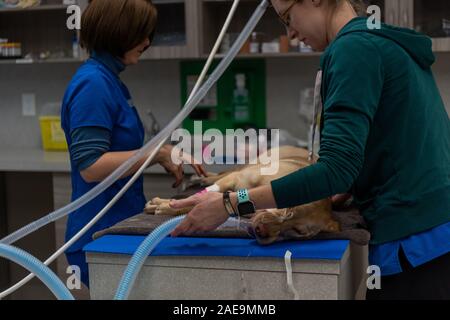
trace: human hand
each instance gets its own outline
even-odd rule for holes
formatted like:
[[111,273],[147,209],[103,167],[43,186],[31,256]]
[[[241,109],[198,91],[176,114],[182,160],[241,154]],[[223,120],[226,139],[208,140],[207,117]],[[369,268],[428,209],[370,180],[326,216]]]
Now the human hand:
[[188,207],[194,207],[180,224],[176,228],[171,234],[174,238],[180,235],[190,235],[197,232],[211,231],[214,230],[225,222],[226,222],[229,217],[223,203],[223,194],[215,192],[206,192],[208,193],[194,195],[186,199],[178,200],[173,200],[170,202],[170,206],[175,209],[180,209]]
[[351,196],[351,194],[337,194],[339,195],[332,196],[331,199],[333,207],[338,208],[338,209],[342,208],[347,201]]
[[194,163],[194,159],[191,155],[184,152],[182,153],[178,152],[177,156],[181,164],[177,165],[172,160],[172,154],[177,151],[174,146],[170,145],[164,145],[160,150],[156,158],[156,162],[163,166],[166,171],[174,175],[177,181],[173,184],[173,188],[177,187],[182,183],[184,176],[183,164],[189,164],[194,170],[198,176],[202,176],[206,177],[207,173],[205,169],[200,165]]

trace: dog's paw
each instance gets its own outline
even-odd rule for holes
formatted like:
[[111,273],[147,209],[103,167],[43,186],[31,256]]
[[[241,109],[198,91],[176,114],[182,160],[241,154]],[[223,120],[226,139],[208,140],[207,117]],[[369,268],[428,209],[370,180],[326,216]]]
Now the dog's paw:
[[167,204],[171,201],[167,199],[163,199],[156,197],[147,203],[144,209],[144,212],[148,214],[159,214],[156,212],[160,212],[159,207],[164,204]]
[[161,215],[176,216],[188,213],[190,210],[189,208],[183,209],[174,209],[170,207],[169,202],[170,204],[170,199],[168,199],[154,198],[146,204],[144,211],[145,213],[150,214],[157,215]]
[[149,214],[155,214],[156,210],[158,206],[151,203],[151,201],[147,203],[144,209],[144,213]]
[[175,216],[180,215],[184,213],[182,210],[178,209],[174,209],[170,207],[169,202],[165,203],[161,203],[160,205],[158,205],[155,211],[155,215],[164,215]]

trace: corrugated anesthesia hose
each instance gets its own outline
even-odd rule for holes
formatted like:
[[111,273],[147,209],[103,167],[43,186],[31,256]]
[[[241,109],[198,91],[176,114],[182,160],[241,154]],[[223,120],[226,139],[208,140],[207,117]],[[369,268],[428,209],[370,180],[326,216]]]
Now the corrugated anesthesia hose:
[[184,215],[169,220],[161,225],[148,235],[135,252],[126,269],[121,279],[114,300],[127,300],[137,277],[146,259],[157,245],[174,230],[177,225],[186,217]]
[[[147,258],[158,244],[172,232],[176,227],[187,215],[184,215],[171,219],[158,227],[145,238],[136,251],[130,261],[121,279],[114,300],[124,300],[128,298],[140,271]],[[234,218],[230,218],[222,225],[239,227],[239,221]]]
[[36,258],[28,253],[18,248],[3,244],[0,244],[0,257],[8,259],[18,264],[36,275],[51,291],[59,300],[74,300],[74,298],[70,292],[67,288],[57,276],[45,265]]

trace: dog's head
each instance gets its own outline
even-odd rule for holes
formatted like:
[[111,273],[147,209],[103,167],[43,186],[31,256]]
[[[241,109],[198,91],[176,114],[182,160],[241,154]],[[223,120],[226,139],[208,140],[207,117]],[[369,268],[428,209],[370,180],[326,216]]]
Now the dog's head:
[[278,240],[283,230],[283,225],[286,220],[290,219],[291,213],[289,209],[280,210],[278,209],[268,209],[264,210],[258,211],[252,219],[251,224],[248,229],[248,232],[257,239],[258,243],[263,244],[270,244]]

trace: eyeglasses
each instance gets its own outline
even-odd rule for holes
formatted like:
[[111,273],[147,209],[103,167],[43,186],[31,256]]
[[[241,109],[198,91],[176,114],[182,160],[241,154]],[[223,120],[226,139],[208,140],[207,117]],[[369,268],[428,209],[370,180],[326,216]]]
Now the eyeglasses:
[[283,25],[287,28],[289,28],[290,24],[290,12],[294,6],[294,5],[298,3],[298,0],[295,0],[282,14],[278,14],[278,11],[277,14],[278,16]]

